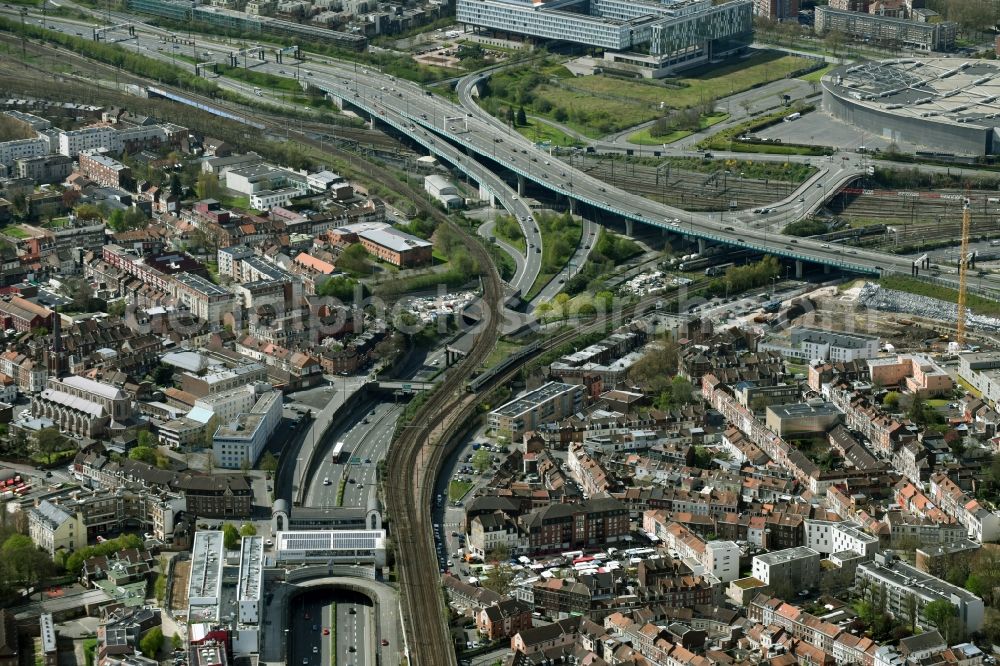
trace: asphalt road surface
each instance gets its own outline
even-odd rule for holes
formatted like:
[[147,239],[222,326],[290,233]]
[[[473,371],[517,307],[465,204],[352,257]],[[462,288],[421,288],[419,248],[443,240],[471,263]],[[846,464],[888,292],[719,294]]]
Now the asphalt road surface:
[[370,656],[379,638],[373,635],[372,608],[371,602],[362,595],[334,589],[317,589],[303,593],[294,600],[289,610],[291,614],[288,633],[289,645],[289,664],[295,666],[328,666],[334,662],[333,656],[335,651],[337,666],[366,666],[374,663]]
[[[358,414],[356,420],[344,430],[326,438],[324,449],[316,451],[317,459],[322,461],[316,468],[314,475],[309,479],[304,505],[317,508],[335,506],[341,477],[347,479],[342,506],[367,506],[368,497],[376,492],[376,464],[386,455],[397,419],[403,408],[403,403],[379,403],[369,409]],[[333,448],[338,440],[345,443],[342,462],[334,463],[331,457]]]

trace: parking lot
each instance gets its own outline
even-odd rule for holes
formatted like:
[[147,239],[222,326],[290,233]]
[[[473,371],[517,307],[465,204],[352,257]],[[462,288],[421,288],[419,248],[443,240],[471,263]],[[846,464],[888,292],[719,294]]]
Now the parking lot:
[[[893,141],[878,134],[865,131],[837,120],[827,113],[819,110],[802,115],[799,119],[789,122],[782,122],[755,133],[759,138],[779,139],[783,142],[810,145],[832,146],[842,151],[855,151],[861,146],[871,149],[886,150]],[[926,148],[902,141],[897,144],[902,152],[912,152]]]

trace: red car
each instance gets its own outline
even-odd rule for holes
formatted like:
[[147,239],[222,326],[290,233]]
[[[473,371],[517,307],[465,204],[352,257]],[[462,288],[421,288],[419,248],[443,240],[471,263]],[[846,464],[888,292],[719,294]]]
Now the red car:
[[389,645],[389,641],[388,640],[383,638],[381,641],[381,645],[383,646],[387,646]]
[[324,636],[326,636],[330,635],[330,631],[329,628],[324,627],[322,632]]

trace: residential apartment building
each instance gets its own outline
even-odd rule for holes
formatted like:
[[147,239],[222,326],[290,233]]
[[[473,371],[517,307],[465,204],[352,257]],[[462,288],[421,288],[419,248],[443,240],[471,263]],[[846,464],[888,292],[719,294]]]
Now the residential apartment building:
[[84,490],[43,501],[28,511],[29,534],[36,545],[51,555],[61,551],[67,553],[80,549],[100,536],[114,534],[131,525],[137,525],[164,541],[172,536],[177,518],[185,509],[184,497],[176,493],[165,491],[152,492],[127,488],[103,489]]
[[1000,515],[986,508],[975,499],[967,494],[950,478],[941,471],[930,476],[930,496],[942,510],[962,524],[968,529],[968,538],[981,543],[995,541],[1000,537]]
[[18,159],[34,158],[45,155],[49,152],[46,142],[40,138],[31,138],[27,139],[21,139],[3,142],[0,142],[0,165],[12,166]]
[[659,539],[695,572],[707,574],[723,582],[730,582],[739,578],[740,564],[740,548],[735,542],[722,540],[707,541],[684,526],[669,519],[667,511],[662,510],[648,510],[643,512],[642,528],[646,533]]
[[629,532],[629,511],[621,502],[612,498],[596,498],[576,504],[570,503],[552,504],[521,517],[521,528],[526,535],[528,551],[533,553],[561,551],[570,549],[603,546],[621,541]]
[[94,151],[81,152],[78,159],[80,170],[90,179],[105,187],[119,187],[128,189],[131,185],[132,180],[131,169],[118,161]]
[[246,478],[239,474],[222,474],[216,473],[210,476],[183,476],[176,481],[176,489],[183,493],[186,501],[187,511],[200,517],[211,518],[250,518],[253,514],[253,491]]
[[552,422],[566,417],[580,410],[583,405],[584,395],[582,386],[556,382],[550,382],[493,410],[488,417],[489,427],[495,431],[508,434],[513,438],[520,437],[524,432],[537,429],[539,425]]
[[93,150],[105,150],[113,152],[120,150],[120,143],[117,139],[117,130],[109,126],[95,126],[69,131],[64,131],[59,134],[59,153],[65,156],[74,158],[84,151]]
[[939,395],[950,394],[954,387],[954,383],[947,371],[927,356],[906,354],[891,358],[868,359],[870,380],[873,384],[887,388],[898,387],[909,393],[919,394],[923,397],[933,397]]
[[[785,345],[775,342],[763,342],[759,344],[758,349],[777,351],[787,357],[798,358],[808,361],[848,362],[854,360],[875,358],[879,352],[880,342],[878,337],[860,334],[834,331],[807,327],[793,327],[789,332],[789,344]],[[761,4],[776,4],[784,0],[757,0]],[[793,16],[797,17],[797,8]]]
[[820,577],[820,554],[809,547],[798,547],[774,551],[764,554],[754,556],[752,562],[752,576],[768,585],[786,584],[791,586],[794,591],[810,589],[818,585]]
[[[267,378],[266,366],[256,362],[248,362],[230,366],[216,365],[211,366],[202,373],[187,371],[180,373],[180,381],[182,389],[198,398],[202,398],[230,392],[238,389],[247,390],[258,382],[266,382]],[[224,414],[224,408],[219,408]]]
[[234,312],[235,298],[234,294],[230,291],[213,283],[200,275],[189,273],[183,273],[174,276],[174,287],[173,292],[179,304],[187,308],[195,318],[213,324],[222,323],[225,314]]
[[39,184],[61,183],[73,172],[73,162],[71,158],[61,155],[43,155],[33,157],[26,157],[15,160],[14,165],[14,173],[16,177],[30,179]]
[[983,400],[995,407],[1000,403],[1000,354],[993,352],[972,352],[959,354],[959,377],[981,394]]
[[863,531],[858,523],[851,521],[831,521],[818,519],[806,518],[804,522],[804,546],[826,556],[846,552],[854,552],[867,560],[872,558],[880,549],[879,538]]
[[771,20],[781,21],[790,19],[797,20],[799,9],[799,4],[798,0],[754,0],[754,15]]
[[516,522],[501,511],[475,516],[469,523],[467,545],[469,552],[476,556],[485,558],[487,554],[500,549],[504,549],[508,552],[514,554],[521,552],[525,549],[525,544],[522,539]]
[[59,552],[71,552],[87,546],[87,530],[81,516],[47,500],[42,500],[38,505],[28,511],[28,523],[29,535],[36,546],[52,556]]
[[952,22],[941,22],[925,23],[910,19],[876,15],[865,12],[846,11],[818,5],[815,12],[814,31],[821,35],[835,30],[856,39],[866,41],[877,45],[901,47],[924,51],[951,51],[954,47],[957,34],[957,25]]
[[933,626],[923,614],[923,609],[931,602],[944,600],[956,607],[958,617],[966,633],[977,631],[982,627],[984,616],[984,607],[982,599],[964,589],[950,584],[903,562],[891,553],[879,553],[872,562],[858,564],[856,575],[858,580],[866,580],[869,584],[880,585],[885,591],[887,611],[898,617],[906,617],[909,597],[916,597],[918,613],[918,623],[925,628]]

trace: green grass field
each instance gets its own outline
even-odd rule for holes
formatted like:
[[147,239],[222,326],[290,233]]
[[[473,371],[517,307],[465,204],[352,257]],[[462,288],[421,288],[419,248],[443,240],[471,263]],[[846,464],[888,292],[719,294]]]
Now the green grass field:
[[474,485],[473,483],[464,481],[452,480],[449,484],[448,494],[449,496],[449,501],[460,501],[471,490]]
[[515,351],[521,349],[522,345],[517,344],[503,340],[498,340],[496,344],[484,363],[485,368],[491,368],[497,365]]
[[824,67],[813,71],[802,76],[796,77],[801,80],[809,82],[819,82],[823,76],[836,66],[832,64],[829,64]]
[[566,228],[559,230],[551,229],[555,218],[538,217],[538,224],[542,240],[542,263],[538,276],[524,298],[529,301],[542,290],[564,266],[565,262],[572,256],[582,237],[582,223],[574,218]]
[[527,138],[537,143],[544,142],[550,142],[553,146],[564,147],[573,147],[581,145],[581,142],[570,135],[544,121],[529,118],[526,126],[520,126],[516,127],[517,131]]
[[666,85],[651,82],[624,80],[602,76],[585,76],[566,81],[565,85],[598,96],[618,97],[638,103],[644,103],[658,106],[661,102],[672,108],[692,107],[702,103],[707,99],[719,99],[770,82],[786,77],[790,74],[807,67],[812,63],[812,59],[793,55],[781,55],[776,52],[764,52],[745,60],[722,67],[714,68],[702,75],[667,80]]
[[[640,145],[649,145],[653,146],[672,143],[695,133],[690,130],[679,130],[663,136],[658,136],[654,137],[650,133],[651,128],[645,128],[630,135],[628,138],[629,143]],[[729,117],[729,114],[723,113],[717,113],[700,117],[700,130],[704,130],[725,120]]]
[[691,76],[661,81],[653,81],[617,78],[601,74],[574,77],[564,68],[555,64],[548,64],[535,69],[510,70],[494,76],[490,86],[492,91],[483,104],[498,115],[509,107],[517,108],[523,106],[529,115],[541,116],[561,123],[588,137],[597,138],[613,132],[621,131],[660,117],[670,109],[679,109],[711,104],[715,100],[786,77],[810,67],[816,60],[767,50],[749,58]]
[[10,237],[20,239],[24,239],[28,237],[28,234],[15,225],[11,225],[0,229],[0,234],[6,235]]

